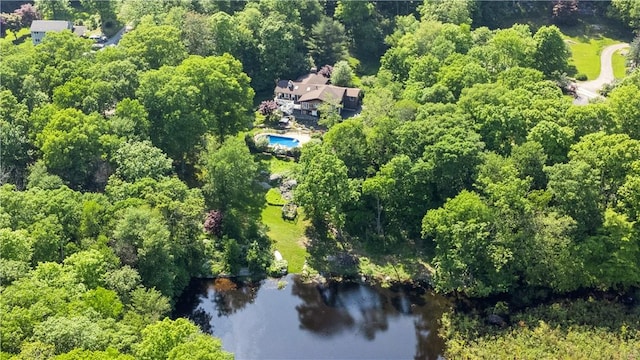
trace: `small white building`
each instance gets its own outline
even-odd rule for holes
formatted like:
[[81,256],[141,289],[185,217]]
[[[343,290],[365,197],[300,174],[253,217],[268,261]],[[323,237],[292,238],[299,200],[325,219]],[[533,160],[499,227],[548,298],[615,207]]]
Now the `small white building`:
[[31,33],[31,37],[34,45],[39,45],[47,32],[60,32],[64,30],[69,30],[74,31],[72,22],[61,20],[34,20],[31,25],[30,29]]

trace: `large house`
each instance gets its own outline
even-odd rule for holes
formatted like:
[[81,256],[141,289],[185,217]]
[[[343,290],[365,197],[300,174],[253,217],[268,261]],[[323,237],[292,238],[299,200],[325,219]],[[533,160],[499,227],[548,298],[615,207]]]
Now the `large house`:
[[47,32],[60,32],[64,30],[70,30],[77,35],[82,36],[86,31],[86,27],[82,26],[73,26],[72,22],[61,20],[34,20],[32,23],[30,28],[32,41],[34,45],[39,45]]
[[313,68],[311,73],[303,76],[296,81],[286,80],[279,81],[275,89],[275,100],[278,105],[285,109],[298,110],[305,115],[318,116],[318,108],[323,102],[328,102],[341,108],[353,110],[358,109],[362,95],[361,89],[355,88],[340,87],[329,84],[329,78],[317,73]]

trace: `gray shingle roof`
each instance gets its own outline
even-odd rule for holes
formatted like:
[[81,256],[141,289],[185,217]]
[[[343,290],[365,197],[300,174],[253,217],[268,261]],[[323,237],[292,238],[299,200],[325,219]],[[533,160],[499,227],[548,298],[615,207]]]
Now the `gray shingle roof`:
[[34,32],[61,31],[72,28],[70,22],[61,20],[33,20],[30,30]]

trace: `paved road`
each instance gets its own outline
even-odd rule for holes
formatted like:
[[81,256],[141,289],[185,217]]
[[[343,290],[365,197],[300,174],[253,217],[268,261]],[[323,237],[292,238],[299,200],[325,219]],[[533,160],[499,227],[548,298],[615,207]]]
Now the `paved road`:
[[115,45],[119,42],[121,38],[124,34],[126,29],[126,27],[124,27],[119,31],[112,37],[107,40],[104,44],[106,46],[113,45],[111,44]]
[[613,54],[617,51],[630,46],[626,42],[605,47],[601,54],[601,69],[598,78],[594,80],[583,82],[576,82],[578,98],[573,102],[577,104],[583,104],[588,103],[588,100],[595,98],[599,96],[598,91],[606,84],[613,82],[615,79],[613,72],[612,59]]

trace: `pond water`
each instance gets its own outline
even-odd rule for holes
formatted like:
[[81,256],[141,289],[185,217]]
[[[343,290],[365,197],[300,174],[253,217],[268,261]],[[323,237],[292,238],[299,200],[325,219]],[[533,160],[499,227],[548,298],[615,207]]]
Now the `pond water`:
[[244,284],[227,279],[199,280],[192,283],[178,303],[176,316],[190,317],[204,330],[222,339],[224,349],[234,353],[237,360],[250,359],[440,359],[444,344],[438,336],[438,320],[448,303],[446,299],[421,288],[404,286],[385,289],[354,283],[331,282],[324,285],[304,284],[297,275],[290,275],[286,279],[286,286],[279,290],[277,280],[265,280],[256,284]]
[[291,137],[282,136],[274,135],[267,135],[268,140],[270,146],[278,145],[290,148],[301,146],[299,140]]

